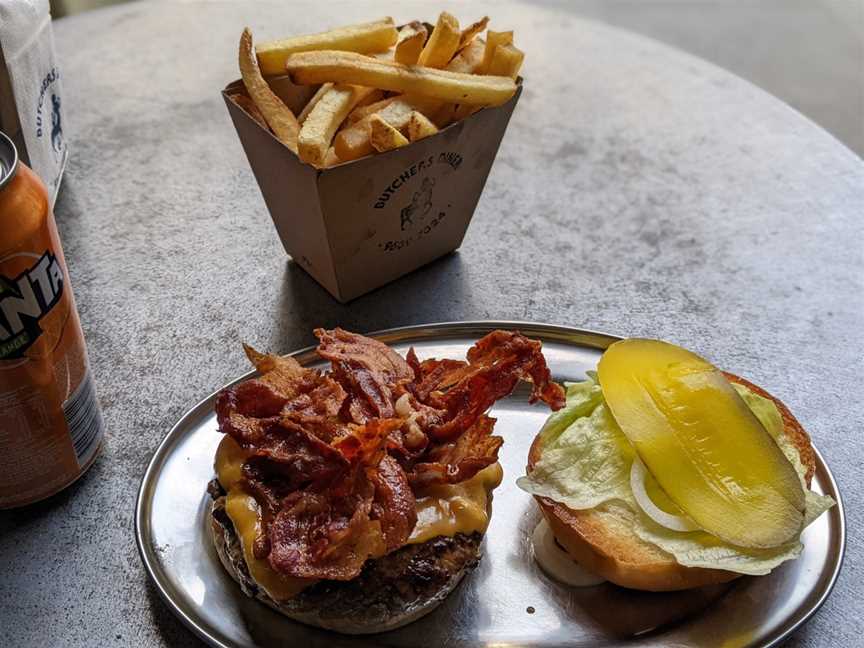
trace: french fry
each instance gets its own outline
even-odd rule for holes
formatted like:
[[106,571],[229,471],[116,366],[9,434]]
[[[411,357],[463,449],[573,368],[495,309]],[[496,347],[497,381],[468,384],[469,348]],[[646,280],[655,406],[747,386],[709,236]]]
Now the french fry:
[[470,44],[452,59],[445,69],[451,71],[466,74],[473,74],[479,67],[482,63],[485,52],[485,40],[476,37]]
[[343,27],[320,33],[293,37],[287,39],[262,43],[255,48],[262,73],[266,75],[284,74],[286,60],[292,53],[322,50],[331,50],[350,51],[363,54],[385,51],[396,43],[398,35],[392,18],[388,17],[377,21]]
[[[381,151],[396,148],[432,135],[455,120],[463,119],[485,107],[503,104],[513,96],[525,54],[513,45],[513,31],[488,31],[488,15],[461,30],[457,19],[446,11],[440,13],[435,28],[415,20],[397,31],[392,18],[343,27],[325,32],[259,44],[253,50],[251,33],[244,31],[239,54],[241,70],[248,94],[231,95],[232,100],[299,155],[301,160],[322,169]],[[263,76],[285,74],[281,81],[303,85],[321,85],[299,114],[298,120]]]
[[[496,46],[487,71],[487,75],[508,77],[515,80],[518,76],[522,64],[524,60],[524,53],[512,44],[505,44]],[[468,104],[462,104],[454,107],[453,111],[449,118],[453,121],[459,121],[478,111],[482,107]]]
[[297,117],[299,123],[302,126],[311,111],[321,98],[333,87],[334,83],[326,83],[321,85],[314,95],[309,100]]
[[384,96],[384,91],[376,88],[369,88],[367,92],[360,94],[362,95],[355,106],[355,108],[364,107],[383,100]]
[[[444,70],[466,74],[473,74],[479,67],[482,62],[485,51],[485,41],[480,38],[474,38],[467,46],[450,61]],[[456,120],[459,104],[441,102],[436,106],[428,106],[423,109],[423,113],[431,118],[440,129]]]
[[395,54],[395,46],[385,51],[367,55],[373,58],[380,60],[384,60],[393,61]]
[[518,75],[524,60],[524,53],[512,44],[500,45],[496,47],[488,70],[488,75],[501,76],[505,76],[515,80]]
[[417,20],[401,28],[399,32],[399,39],[396,46],[394,57],[394,61],[407,65],[412,65],[417,63],[427,38],[427,31],[425,26]]
[[[374,150],[370,142],[370,122],[373,115],[371,114],[364,117],[351,126],[344,129],[338,133],[334,140],[334,149],[340,160],[347,161],[355,159],[371,154]],[[404,128],[407,124],[411,114],[416,108],[413,102],[403,97],[398,97],[377,113],[380,117],[398,129]]]
[[510,78],[470,75],[416,66],[407,66],[395,62],[378,60],[351,52],[333,52],[304,52],[290,55],[286,63],[286,68],[295,84],[309,85],[331,81],[378,88],[391,91],[411,93],[457,103],[488,105],[499,105],[510,99],[516,90],[516,85]]
[[484,17],[463,30],[460,35],[460,41],[456,51],[460,52],[473,42],[476,36],[486,29],[489,21],[489,16],[484,16]]
[[260,126],[266,130],[270,130],[262,114],[255,103],[245,94],[236,93],[229,95],[231,99],[257,122]]
[[423,114],[417,111],[413,111],[410,115],[407,126],[408,138],[410,142],[413,142],[428,137],[437,133],[439,129]]
[[461,36],[458,20],[448,12],[441,12],[435,27],[417,61],[418,65],[434,68],[444,68],[454,55],[460,43]]
[[373,148],[378,152],[382,152],[408,145],[409,141],[401,132],[382,119],[380,115],[375,114],[370,117],[370,142]]
[[384,98],[384,91],[377,89],[372,89],[366,96],[360,99],[339,127],[341,129],[348,127],[360,119],[377,112],[397,97]]
[[334,149],[338,157],[343,161],[348,161],[361,158],[374,152],[369,140],[369,118],[371,115],[351,126],[340,131],[335,137],[333,143]]
[[300,126],[294,114],[272,90],[262,76],[252,46],[252,35],[249,29],[245,28],[240,39],[238,57],[241,74],[244,84],[251,99],[255,102],[267,123],[278,139],[290,149],[296,153],[298,149],[298,137]]
[[310,112],[300,130],[298,138],[298,153],[301,160],[316,166],[322,165],[337,129],[347,115],[361,99],[374,90],[373,88],[336,84],[321,97]]
[[[452,120],[452,114],[457,106],[452,104],[414,95],[399,95],[390,97],[369,105],[356,107],[347,117],[343,126],[343,132],[374,113],[379,112],[395,101],[406,101],[415,109],[422,112],[433,124],[437,124],[436,128],[449,124]],[[467,56],[458,55],[448,64],[448,68],[460,66],[457,70],[468,74],[482,59],[485,45],[481,39],[476,39],[472,45],[462,53]],[[367,143],[366,147],[362,143],[364,136],[368,141],[368,127],[363,130],[357,129],[342,136],[342,145],[348,149],[359,149],[358,157],[369,154],[371,150]],[[398,123],[406,113],[410,118],[410,113],[403,112],[403,106],[397,106],[401,114],[395,118]],[[388,123],[393,123],[395,117],[391,114],[388,118]],[[341,131],[335,139],[340,140]],[[352,155],[344,150],[343,154]],[[475,54],[470,54],[468,50],[472,50]]]
[[329,167],[334,166],[342,162],[341,161],[336,154],[334,148],[330,147],[327,152],[322,163],[322,167]]
[[483,60],[476,73],[486,75],[494,55],[495,48],[501,45],[512,44],[513,40],[513,31],[499,32],[489,30],[487,33],[486,43]]
[[[473,74],[481,66],[485,52],[485,40],[476,37],[471,43],[451,60],[446,69],[452,71],[467,74]],[[433,118],[438,127],[443,127],[468,115],[467,108],[460,109],[459,104],[445,103],[434,114]]]
[[345,121],[346,126],[350,126],[362,119],[382,110],[391,103],[395,101],[398,97],[394,96],[369,104],[355,107],[348,116]]
[[[339,158],[343,161],[356,159],[371,154],[374,150],[370,142],[370,114],[338,133],[334,140],[334,147]],[[385,107],[378,111],[379,116],[401,132],[406,129],[412,112],[417,111],[429,115],[440,109],[444,103],[422,97],[405,95],[395,98]]]

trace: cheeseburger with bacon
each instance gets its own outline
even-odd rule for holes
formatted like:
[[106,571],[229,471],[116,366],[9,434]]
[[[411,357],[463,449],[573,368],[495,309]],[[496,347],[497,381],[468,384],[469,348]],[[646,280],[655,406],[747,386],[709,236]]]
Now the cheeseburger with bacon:
[[504,439],[492,434],[495,420],[485,414],[495,401],[510,394],[520,380],[532,383],[531,401],[542,400],[555,411],[564,405],[564,391],[552,381],[538,342],[514,332],[493,331],[469,349],[466,360],[419,360],[411,349],[405,359],[382,342],[339,329],[317,330],[318,354],[332,364],[329,371],[304,368],[293,358],[261,354],[246,346],[246,353],[261,375],[220,392],[216,406],[219,431],[225,435],[215,457],[216,480],[211,481],[213,541],[222,563],[244,592],[295,620],[344,633],[372,633],[393,629],[414,621],[434,609],[480,560],[482,538],[490,520],[492,492],[503,476],[496,457]]

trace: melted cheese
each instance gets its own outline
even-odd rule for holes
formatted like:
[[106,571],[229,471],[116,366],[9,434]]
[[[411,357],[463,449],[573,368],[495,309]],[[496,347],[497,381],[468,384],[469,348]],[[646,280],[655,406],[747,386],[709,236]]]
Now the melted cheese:
[[316,581],[309,579],[293,578],[279,573],[272,569],[267,560],[261,560],[255,557],[252,550],[254,541],[258,534],[260,526],[260,508],[255,499],[240,489],[235,489],[227,494],[225,510],[238,532],[246,564],[253,579],[261,587],[276,601],[283,601],[291,598]]
[[228,492],[237,487],[242,477],[242,466],[250,453],[239,446],[237,442],[229,435],[224,435],[217,449],[214,464],[214,468],[219,481],[224,489]]
[[[426,490],[422,496],[417,498],[417,522],[407,544],[423,543],[437,536],[453,536],[459,533],[486,532],[491,511],[490,494],[501,482],[504,473],[500,465],[496,463],[482,470],[469,480],[455,485],[437,485]],[[239,446],[232,437],[225,435],[217,449],[214,468],[220,482],[227,493],[225,510],[236,530],[250,574],[253,578],[273,599],[279,601],[289,599],[316,581],[285,576],[273,570],[268,561],[255,558],[252,549],[261,524],[260,508],[254,497],[244,491],[241,484],[242,465],[250,454]]]
[[275,601],[283,601],[291,598],[316,581],[309,579],[294,578],[280,574],[272,569],[268,561],[255,558],[253,551],[253,543],[260,529],[261,513],[260,508],[255,498],[243,491],[239,483],[242,475],[242,466],[249,453],[241,448],[232,437],[225,435],[219,445],[215,459],[215,471],[220,482],[227,493],[225,509],[234,526],[241,544],[245,561],[250,574],[256,583]]
[[489,522],[490,508],[489,496],[492,490],[500,484],[503,477],[503,471],[499,463],[487,467],[465,482],[453,485],[440,485],[432,487],[426,491],[424,496],[417,499],[417,522],[408,542],[409,544],[425,542],[436,536],[452,536],[459,533],[485,532]]

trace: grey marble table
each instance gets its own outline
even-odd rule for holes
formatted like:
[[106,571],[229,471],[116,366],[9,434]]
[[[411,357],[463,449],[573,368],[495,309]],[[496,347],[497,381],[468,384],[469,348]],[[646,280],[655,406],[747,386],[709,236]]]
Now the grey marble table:
[[197,640],[170,613],[149,584],[136,552],[132,529],[135,492],[148,459],[173,422],[198,399],[247,369],[238,342],[283,352],[312,343],[311,327],[339,325],[361,331],[432,321],[491,318],[533,320],[668,339],[698,350],[726,368],[769,387],[798,414],[835,473],[848,506],[849,546],[843,572],[831,599],[791,643],[820,646],[860,645],[864,632],[860,608],[864,592],[864,539],[861,388],[864,338],[864,163],[812,122],[767,94],[722,70],[654,42],[579,19],[565,7],[527,4],[464,5],[455,12],[466,20],[490,12],[498,28],[517,28],[517,43],[528,53],[525,88],[461,251],[347,305],[339,305],[284,254],[218,92],[237,75],[235,43],[246,23],[263,39],[401,11],[397,19],[434,18],[439,5],[359,3],[132,3],[58,21],[55,31],[67,98],[71,161],[56,210],[107,425],[107,441],[99,462],[75,487],[39,505],[0,516],[0,646],[86,646],[197,645]]

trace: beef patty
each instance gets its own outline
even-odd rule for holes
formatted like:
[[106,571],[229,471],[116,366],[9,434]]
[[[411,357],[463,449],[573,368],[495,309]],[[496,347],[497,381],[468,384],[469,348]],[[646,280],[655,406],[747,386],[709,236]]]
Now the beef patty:
[[405,625],[431,612],[480,561],[482,534],[477,533],[435,537],[423,543],[407,545],[380,558],[368,560],[357,578],[347,581],[321,580],[288,601],[275,602],[250,576],[235,529],[225,510],[224,492],[218,480],[213,480],[207,490],[213,498],[212,508],[211,533],[222,564],[248,596],[256,598],[290,618],[312,625],[350,634],[362,634],[386,631]]

